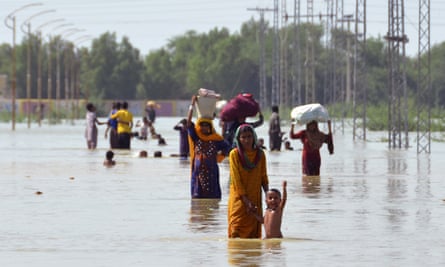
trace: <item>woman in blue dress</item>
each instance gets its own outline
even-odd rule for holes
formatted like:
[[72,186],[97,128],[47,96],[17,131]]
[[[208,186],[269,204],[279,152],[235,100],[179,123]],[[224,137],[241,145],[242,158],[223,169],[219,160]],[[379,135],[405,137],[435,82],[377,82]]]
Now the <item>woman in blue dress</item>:
[[192,103],[190,106],[187,121],[187,125],[189,137],[191,170],[191,194],[192,198],[212,198],[221,199],[221,191],[219,175],[219,169],[218,162],[221,162],[228,153],[230,146],[221,135],[218,134],[213,127],[212,118],[198,118],[195,124],[192,121],[193,107],[196,101],[196,95],[192,99]]

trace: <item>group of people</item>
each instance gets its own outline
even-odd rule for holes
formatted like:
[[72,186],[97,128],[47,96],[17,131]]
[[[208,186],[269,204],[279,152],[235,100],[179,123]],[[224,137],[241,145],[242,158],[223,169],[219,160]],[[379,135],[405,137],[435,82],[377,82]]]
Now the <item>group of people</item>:
[[[247,123],[242,116],[236,121],[222,125],[223,133],[219,134],[213,126],[213,118],[199,117],[194,123],[192,119],[194,107],[197,101],[197,96],[193,96],[186,120],[182,119],[173,129],[178,130],[180,134],[180,157],[184,159],[190,156],[191,173],[190,188],[191,197],[195,199],[200,198],[221,199],[221,190],[218,165],[224,158],[228,156],[230,169],[228,212],[228,238],[261,238],[263,224],[266,238],[282,238],[281,223],[283,211],[287,198],[286,188],[287,182],[283,181],[282,192],[276,189],[270,189],[269,184],[264,146],[258,140],[255,128],[263,124],[264,119],[262,114],[257,122]],[[316,120],[306,124],[306,129],[296,132],[292,123],[289,135],[290,139],[299,139],[303,142],[302,159],[302,170],[304,176],[319,176],[321,163],[320,150],[323,143],[328,143],[329,153],[333,153],[332,133],[326,134],[320,131]],[[121,148],[130,148],[131,128],[133,124],[133,116],[128,110],[128,104],[124,102],[120,110],[117,105],[110,114],[110,119],[108,123],[110,130],[110,143],[112,147],[116,144]],[[269,145],[271,151],[280,151],[283,133],[280,126],[279,110],[277,106],[273,106],[269,124]],[[95,115],[95,107],[91,104],[87,104],[87,139],[89,148],[95,148],[97,140],[97,131],[96,124],[106,124],[98,121]],[[108,153],[104,165],[112,166],[115,164],[112,152]],[[263,215],[262,204],[262,196],[264,192],[267,207]],[[145,118],[150,122],[149,117],[154,120],[152,108]],[[290,149],[290,141],[285,149]],[[113,128],[115,122],[117,127]]]
[[[252,123],[246,123],[245,118],[241,117],[236,121],[223,124],[223,135],[218,134],[213,126],[213,118],[198,118],[196,122],[192,122],[193,110],[198,97],[193,95],[187,118],[187,123],[190,145],[191,179],[191,198],[221,198],[218,163],[228,156],[230,169],[230,188],[228,206],[228,238],[262,238],[262,224],[264,224],[265,238],[279,238],[283,236],[281,232],[281,223],[283,211],[287,197],[286,189],[287,183],[283,182],[282,194],[278,189],[269,189],[269,183],[266,164],[266,157],[262,146],[259,142],[254,128],[264,123],[261,112],[259,121]],[[322,133],[318,128],[317,121],[308,124],[306,129],[295,133],[293,125],[290,132],[290,139],[300,139],[303,143],[303,175],[319,175],[319,170],[321,163],[319,149],[323,143],[332,144],[332,135]],[[270,151],[280,150],[283,134],[281,130],[277,106],[273,106],[269,127]],[[264,191],[267,207],[263,216],[262,203],[262,195]]]

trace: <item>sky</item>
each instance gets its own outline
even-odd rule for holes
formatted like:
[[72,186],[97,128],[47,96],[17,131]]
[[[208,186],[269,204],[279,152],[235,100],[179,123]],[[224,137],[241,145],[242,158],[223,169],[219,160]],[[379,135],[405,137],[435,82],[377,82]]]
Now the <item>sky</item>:
[[[80,47],[84,46],[89,47],[92,39],[97,38],[105,32],[116,33],[118,43],[124,35],[129,38],[130,43],[140,50],[141,54],[145,55],[166,45],[170,39],[181,35],[190,30],[194,30],[199,33],[205,33],[215,28],[227,28],[232,33],[239,32],[242,24],[252,18],[259,20],[260,16],[257,11],[247,10],[258,8],[273,8],[273,0],[158,0],[43,0],[39,1],[7,0],[0,0],[0,19],[7,20],[8,15],[20,8],[26,7],[14,13],[17,23],[17,32],[16,43],[20,43],[24,35],[20,27],[28,18],[31,25],[31,32],[39,28],[44,36],[60,35]],[[382,37],[386,34],[388,27],[388,0],[367,0],[367,37]],[[410,41],[406,46],[407,54],[411,56],[416,55],[418,48],[418,0],[405,0],[405,31]],[[431,0],[431,46],[443,42],[445,38],[441,30],[445,25],[445,17],[439,15],[445,11],[445,0]],[[12,43],[12,30],[3,23],[0,27],[0,43]],[[314,14],[326,14],[326,0],[314,0]],[[344,0],[344,14],[354,14],[355,0]],[[287,12],[292,16],[294,7],[294,0],[287,0],[286,5]],[[272,26],[273,12],[265,12],[265,18]],[[301,0],[301,14],[306,15],[306,1]]]

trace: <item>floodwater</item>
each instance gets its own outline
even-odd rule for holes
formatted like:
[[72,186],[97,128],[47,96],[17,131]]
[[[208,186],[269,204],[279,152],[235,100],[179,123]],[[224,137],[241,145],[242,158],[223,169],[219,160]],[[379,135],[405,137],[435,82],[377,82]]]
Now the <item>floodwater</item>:
[[[92,152],[86,149],[83,120],[54,126],[32,124],[29,130],[25,124],[16,124],[16,131],[12,133],[10,124],[0,124],[0,266],[62,266],[66,267],[109,266],[370,266],[445,266],[445,192],[444,188],[445,158],[445,144],[433,141],[431,155],[417,155],[414,140],[410,149],[388,150],[386,142],[381,142],[387,134],[368,132],[369,142],[353,142],[350,130],[334,134],[335,154],[329,156],[326,146],[322,148],[322,177],[302,179],[300,163],[301,142],[293,140],[292,145],[297,151],[266,152],[270,186],[281,188],[281,181],[288,180],[288,200],[284,213],[282,229],[285,238],[270,240],[231,240],[227,239],[228,161],[224,161],[220,166],[223,195],[221,201],[191,200],[189,186],[189,162],[170,155],[178,152],[178,132],[172,129],[180,118],[159,117],[155,127],[166,138],[167,146],[159,147],[156,141],[133,140],[131,151],[115,151],[116,166],[106,169],[102,164],[108,144],[103,137],[105,126],[99,126],[99,148]],[[266,123],[257,131],[268,143]],[[138,158],[137,153],[143,149],[148,150],[149,158]],[[152,153],[157,150],[162,151],[163,158],[154,158]]]

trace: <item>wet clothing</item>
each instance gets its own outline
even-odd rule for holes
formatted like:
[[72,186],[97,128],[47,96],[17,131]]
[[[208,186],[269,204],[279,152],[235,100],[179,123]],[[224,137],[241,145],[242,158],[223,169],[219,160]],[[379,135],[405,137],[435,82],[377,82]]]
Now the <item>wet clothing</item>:
[[[259,216],[262,216],[262,187],[269,184],[268,180],[265,155],[262,149],[257,149],[244,153],[247,159],[243,159],[236,147],[229,153],[230,171],[230,190],[228,206],[228,238],[261,238],[261,224],[254,215],[248,213],[247,209],[242,200],[241,196],[246,195],[249,200],[257,207]],[[247,167],[245,163],[242,163],[246,161],[251,162]],[[252,162],[257,164],[251,166]]]
[[188,133],[186,125],[181,123],[176,124],[173,129],[179,131],[179,152],[181,159],[187,159],[189,154],[189,150]]
[[282,135],[280,124],[280,118],[278,113],[274,111],[271,115],[269,122],[269,132],[268,130],[269,138],[269,147],[271,151],[281,151]]
[[133,123],[133,116],[131,112],[130,112],[126,109],[120,109],[114,114],[109,117],[112,119],[117,119],[118,121],[118,125],[117,129],[119,144],[119,148],[124,149],[130,149],[131,137],[131,131]]
[[223,135],[225,140],[232,146],[230,147],[234,147],[234,143],[235,133],[239,126],[243,124],[248,124],[252,126],[254,128],[256,128],[262,125],[264,121],[264,118],[262,114],[261,114],[258,121],[253,122],[235,121],[224,122],[224,127],[223,131],[224,131]]
[[[118,137],[117,128],[118,124],[117,119],[113,119],[109,118],[108,121],[108,122],[110,129],[109,139],[110,143],[110,149],[119,148],[119,141]],[[115,114],[117,111],[117,109],[113,109],[110,114],[110,116]]]
[[148,106],[150,107],[146,107],[145,111],[146,115],[146,118],[153,123],[155,122],[156,116],[156,111],[154,107]]
[[[223,154],[227,154],[230,146],[224,141],[223,137],[216,133],[212,125],[212,134],[208,135],[204,135],[200,133],[200,128],[199,123],[202,121],[207,120],[202,118],[197,121],[196,125],[192,123],[188,128],[188,132],[190,149],[191,173],[191,194],[192,198],[221,198],[221,192],[218,163],[221,159],[222,155],[217,153],[222,150]],[[209,120],[211,125],[211,120]]]
[[87,111],[86,114],[86,124],[85,137],[87,141],[87,144],[89,148],[96,148],[97,146],[97,142],[98,130],[96,125],[96,121],[97,117],[95,112]]
[[313,134],[309,134],[308,130],[303,130],[296,133],[290,133],[290,139],[300,139],[303,144],[302,157],[302,171],[304,175],[319,176],[320,174],[321,159],[319,150],[323,143],[327,143],[330,148],[332,145],[332,136],[318,131]]

